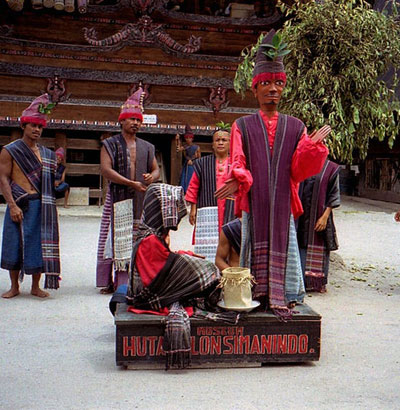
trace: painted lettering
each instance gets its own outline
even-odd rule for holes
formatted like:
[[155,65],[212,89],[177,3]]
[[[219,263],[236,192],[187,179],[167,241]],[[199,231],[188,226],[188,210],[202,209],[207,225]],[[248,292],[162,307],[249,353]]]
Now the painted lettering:
[[289,335],[288,336],[288,352],[289,354],[293,354],[297,353],[297,339],[298,341],[297,335],[291,334]]
[[200,355],[207,355],[209,354],[210,346],[210,338],[206,336],[201,336],[199,340],[199,351]]
[[157,347],[156,356],[165,355],[165,353],[163,349],[163,338],[161,335],[158,339]]
[[193,336],[191,338],[191,354],[195,356],[199,355],[199,353],[196,349],[196,338],[197,337]]
[[306,334],[303,334],[299,335],[298,347],[298,351],[300,354],[304,354],[307,353],[308,349],[308,335]]
[[157,336],[148,336],[147,338],[149,342],[149,354],[150,356],[154,356],[155,354],[155,344],[157,340]]
[[270,335],[261,335],[261,354],[271,354],[272,350],[272,336]]
[[213,336],[211,337],[210,350],[210,354],[213,355],[221,355],[221,336]]
[[142,337],[138,336],[136,338],[136,344],[137,356],[142,356],[140,357],[146,356],[147,352],[146,337]]
[[[124,336],[123,339],[123,356],[136,356],[135,345],[135,339],[132,335],[132,337]],[[130,340],[130,346],[129,343],[129,338]]]
[[287,335],[278,335],[278,354],[286,354],[287,352]]
[[245,354],[249,354],[250,336],[251,335],[246,335],[248,336],[239,336],[239,354],[243,354],[243,348],[245,345]]
[[233,353],[232,336],[224,336],[223,338],[223,342],[224,346],[228,347],[228,350],[224,350],[223,353],[225,355],[231,354]]
[[260,343],[258,337],[258,335],[254,335],[253,338],[251,347],[250,354],[261,354]]

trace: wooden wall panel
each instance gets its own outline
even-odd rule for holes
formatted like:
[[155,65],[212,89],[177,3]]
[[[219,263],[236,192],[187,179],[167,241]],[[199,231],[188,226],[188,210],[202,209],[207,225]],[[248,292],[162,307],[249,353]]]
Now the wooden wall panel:
[[[25,12],[24,14],[15,16],[12,23],[15,27],[13,36],[17,38],[33,40],[34,41],[50,41],[56,43],[64,44],[89,45],[84,38],[83,30],[86,26],[88,28],[95,27],[98,34],[97,39],[103,39],[114,34],[123,28],[124,24],[93,22],[81,20],[73,20],[64,15],[63,18],[57,18],[56,16],[42,13],[41,14]],[[221,55],[221,44],[224,44],[224,54],[231,56],[238,56],[244,47],[255,42],[258,35],[251,34],[231,33],[199,31],[193,28],[189,25],[183,29],[166,29],[166,32],[176,41],[183,45],[186,44],[191,35],[202,37],[202,45],[199,54],[210,54]],[[150,54],[156,59],[160,58],[165,59],[165,53],[157,48],[153,53],[149,48],[137,51],[137,56],[142,56]],[[126,23],[134,23],[138,20],[133,16],[124,16],[126,19]],[[225,41],[229,35],[229,41]],[[3,25],[7,22],[3,20]]]

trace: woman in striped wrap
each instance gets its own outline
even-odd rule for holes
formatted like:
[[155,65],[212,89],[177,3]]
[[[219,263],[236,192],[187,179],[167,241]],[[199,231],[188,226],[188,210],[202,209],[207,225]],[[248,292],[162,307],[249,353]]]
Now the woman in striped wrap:
[[164,348],[167,358],[167,368],[174,366],[181,368],[186,367],[190,362],[190,323],[188,315],[183,306],[188,306],[194,298],[207,296],[215,289],[219,281],[219,272],[215,265],[207,260],[187,255],[183,255],[171,252],[165,240],[170,229],[176,230],[180,221],[187,214],[182,188],[165,184],[152,184],[146,192],[144,201],[142,218],[133,251],[129,279],[127,299],[129,304],[135,309],[141,309],[158,311],[166,307],[170,310],[166,323],[166,332],[164,338]]

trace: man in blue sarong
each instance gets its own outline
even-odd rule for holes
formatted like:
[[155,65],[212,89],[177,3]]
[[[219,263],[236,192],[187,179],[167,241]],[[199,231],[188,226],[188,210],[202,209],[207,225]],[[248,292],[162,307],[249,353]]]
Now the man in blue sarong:
[[58,289],[60,272],[58,218],[55,202],[55,183],[56,161],[54,152],[38,144],[39,139],[46,124],[47,116],[54,104],[50,104],[48,95],[44,94],[34,100],[30,106],[22,113],[21,124],[23,131],[23,137],[5,146],[0,155],[0,186],[5,199],[8,204],[4,220],[1,262],[1,267],[10,271],[11,286],[10,290],[2,294],[2,298],[11,298],[19,295],[19,280],[26,274],[32,275],[32,283],[31,294],[38,297],[45,298],[50,294],[41,289],[39,284],[42,272],[46,274],[44,288]]

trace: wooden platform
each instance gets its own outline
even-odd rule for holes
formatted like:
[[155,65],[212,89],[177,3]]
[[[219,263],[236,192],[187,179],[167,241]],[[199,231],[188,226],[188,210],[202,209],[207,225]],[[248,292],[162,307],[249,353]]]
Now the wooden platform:
[[[306,305],[296,306],[298,312],[291,321],[285,322],[278,321],[275,316],[269,313],[257,312],[244,315],[236,326],[202,319],[191,318],[192,368],[243,367],[259,366],[264,363],[318,361],[320,356],[321,316]],[[153,369],[165,367],[165,358],[162,348],[165,317],[133,314],[126,311],[127,305],[120,304],[115,316],[116,334],[116,364],[131,369]]]

